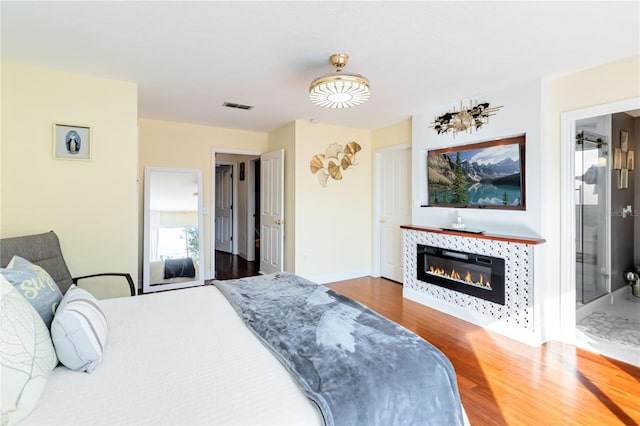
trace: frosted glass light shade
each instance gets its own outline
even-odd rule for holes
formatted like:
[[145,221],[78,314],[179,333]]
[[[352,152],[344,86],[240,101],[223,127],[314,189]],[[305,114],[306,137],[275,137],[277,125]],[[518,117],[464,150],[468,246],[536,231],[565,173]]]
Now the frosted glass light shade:
[[322,107],[331,109],[348,108],[359,105],[365,102],[369,99],[370,93],[369,83],[367,79],[361,76],[352,74],[337,74],[328,76],[321,77],[313,81],[310,87],[309,96],[311,102]]
[[309,97],[312,103],[325,108],[334,109],[348,108],[359,105],[367,101],[370,95],[370,87],[368,79],[358,74],[352,74],[342,73],[342,69],[346,66],[349,57],[345,54],[335,54],[330,57],[330,62],[336,69],[335,73],[320,77],[312,81],[309,90]]

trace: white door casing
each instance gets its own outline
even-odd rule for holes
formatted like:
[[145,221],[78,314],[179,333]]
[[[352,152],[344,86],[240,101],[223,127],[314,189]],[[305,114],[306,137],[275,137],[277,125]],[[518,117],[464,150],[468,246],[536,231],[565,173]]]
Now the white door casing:
[[216,232],[215,249],[229,253],[232,253],[233,249],[232,241],[233,217],[232,206],[233,200],[233,194],[232,167],[224,165],[216,168],[215,212],[215,220]]
[[[217,154],[226,154],[258,157],[263,153],[259,151],[255,151],[232,149],[226,149],[213,147],[211,150],[210,197],[210,204],[212,212],[209,216],[209,235],[210,247],[205,246],[207,252],[210,259],[211,271],[207,271],[207,275],[206,279],[211,279],[216,277],[215,271],[216,259],[215,241],[216,241],[215,207],[216,189],[216,176],[215,169],[217,164],[221,164],[236,165],[236,163],[222,161],[218,161]],[[238,219],[236,209],[234,209],[234,228],[237,228]],[[234,253],[237,253],[237,242],[234,238],[233,245]],[[234,190],[234,204],[237,204],[237,190]],[[233,179],[235,188],[237,188],[237,179]],[[205,209],[205,215],[208,215],[208,209]]]
[[[566,343],[575,344],[576,318],[576,254],[575,192],[574,188],[575,176],[574,164],[575,160],[575,150],[576,120],[638,109],[640,98],[631,98],[605,104],[568,111],[561,113],[561,212],[560,267],[560,280],[561,281],[559,331],[550,334],[552,338],[556,338]],[[607,244],[608,250],[607,258],[610,262],[610,244]],[[610,199],[609,197],[607,210],[610,211]],[[548,330],[553,325],[555,329],[555,324],[547,324]],[[611,151],[608,157],[611,161]],[[610,263],[607,268],[610,272]]]
[[377,223],[379,239],[379,255],[380,275],[397,282],[403,283],[402,234],[400,226],[409,224],[411,219],[411,163],[412,159],[410,146],[403,145],[399,148],[382,150],[377,153],[378,182],[376,195],[378,200],[378,218]]
[[246,261],[256,261],[256,219],[259,213],[257,210],[256,199],[255,195],[259,188],[256,188],[256,177],[258,179],[256,167],[259,167],[260,158],[248,161],[247,172],[248,185],[247,204],[247,254]]
[[237,190],[237,203],[235,207],[238,219],[237,224],[237,232],[235,235],[238,248],[238,255],[248,261],[249,233],[248,223],[249,207],[248,203],[249,199],[248,192],[249,181],[247,178],[246,161],[241,161],[239,165],[238,175],[240,176],[240,172],[244,167],[244,179],[238,181]]
[[260,235],[260,273],[266,274],[284,271],[284,153],[284,149],[263,154],[261,158],[261,179],[260,224],[261,228]]

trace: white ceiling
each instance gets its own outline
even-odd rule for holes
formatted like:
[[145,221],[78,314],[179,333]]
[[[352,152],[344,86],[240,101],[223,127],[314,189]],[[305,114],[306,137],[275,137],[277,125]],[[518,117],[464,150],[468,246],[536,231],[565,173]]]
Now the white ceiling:
[[[558,76],[640,53],[640,1],[502,2],[409,2],[247,1],[171,2],[1,2],[1,60],[73,71],[137,83],[139,88],[139,117],[268,132],[296,119],[367,129],[380,128],[405,119],[427,107],[447,105],[456,106],[460,100],[543,76]],[[308,85],[315,77],[333,71],[328,59],[332,53],[346,53],[351,56],[345,71],[363,74],[371,80],[371,99],[365,104],[349,110],[326,110],[311,104],[307,96]],[[222,108],[225,101],[256,106],[250,111]]]

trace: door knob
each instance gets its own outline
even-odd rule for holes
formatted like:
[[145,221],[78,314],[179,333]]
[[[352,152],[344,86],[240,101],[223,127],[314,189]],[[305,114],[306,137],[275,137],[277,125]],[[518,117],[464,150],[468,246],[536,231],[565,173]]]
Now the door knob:
[[276,224],[281,225],[283,224],[283,221],[278,219],[278,220],[275,221]]

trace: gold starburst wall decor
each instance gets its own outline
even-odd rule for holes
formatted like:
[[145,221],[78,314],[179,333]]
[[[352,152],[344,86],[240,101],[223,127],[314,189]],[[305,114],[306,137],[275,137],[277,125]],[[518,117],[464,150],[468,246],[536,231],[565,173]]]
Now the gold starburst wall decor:
[[342,180],[342,171],[346,170],[350,167],[356,165],[355,160],[356,153],[361,151],[361,147],[355,140],[347,143],[344,147],[338,143],[334,143],[328,146],[324,154],[317,154],[313,156],[310,162],[310,169],[313,174],[317,174],[319,183],[324,187],[327,187],[327,182],[330,177],[335,180]]
[[467,131],[470,133],[472,129],[477,130],[489,122],[489,116],[493,116],[502,106],[494,107],[490,108],[488,102],[478,104],[476,100],[474,103],[470,103],[468,108],[463,106],[461,101],[460,111],[453,110],[436,117],[429,127],[434,128],[438,134],[451,132],[455,135],[459,132]]

